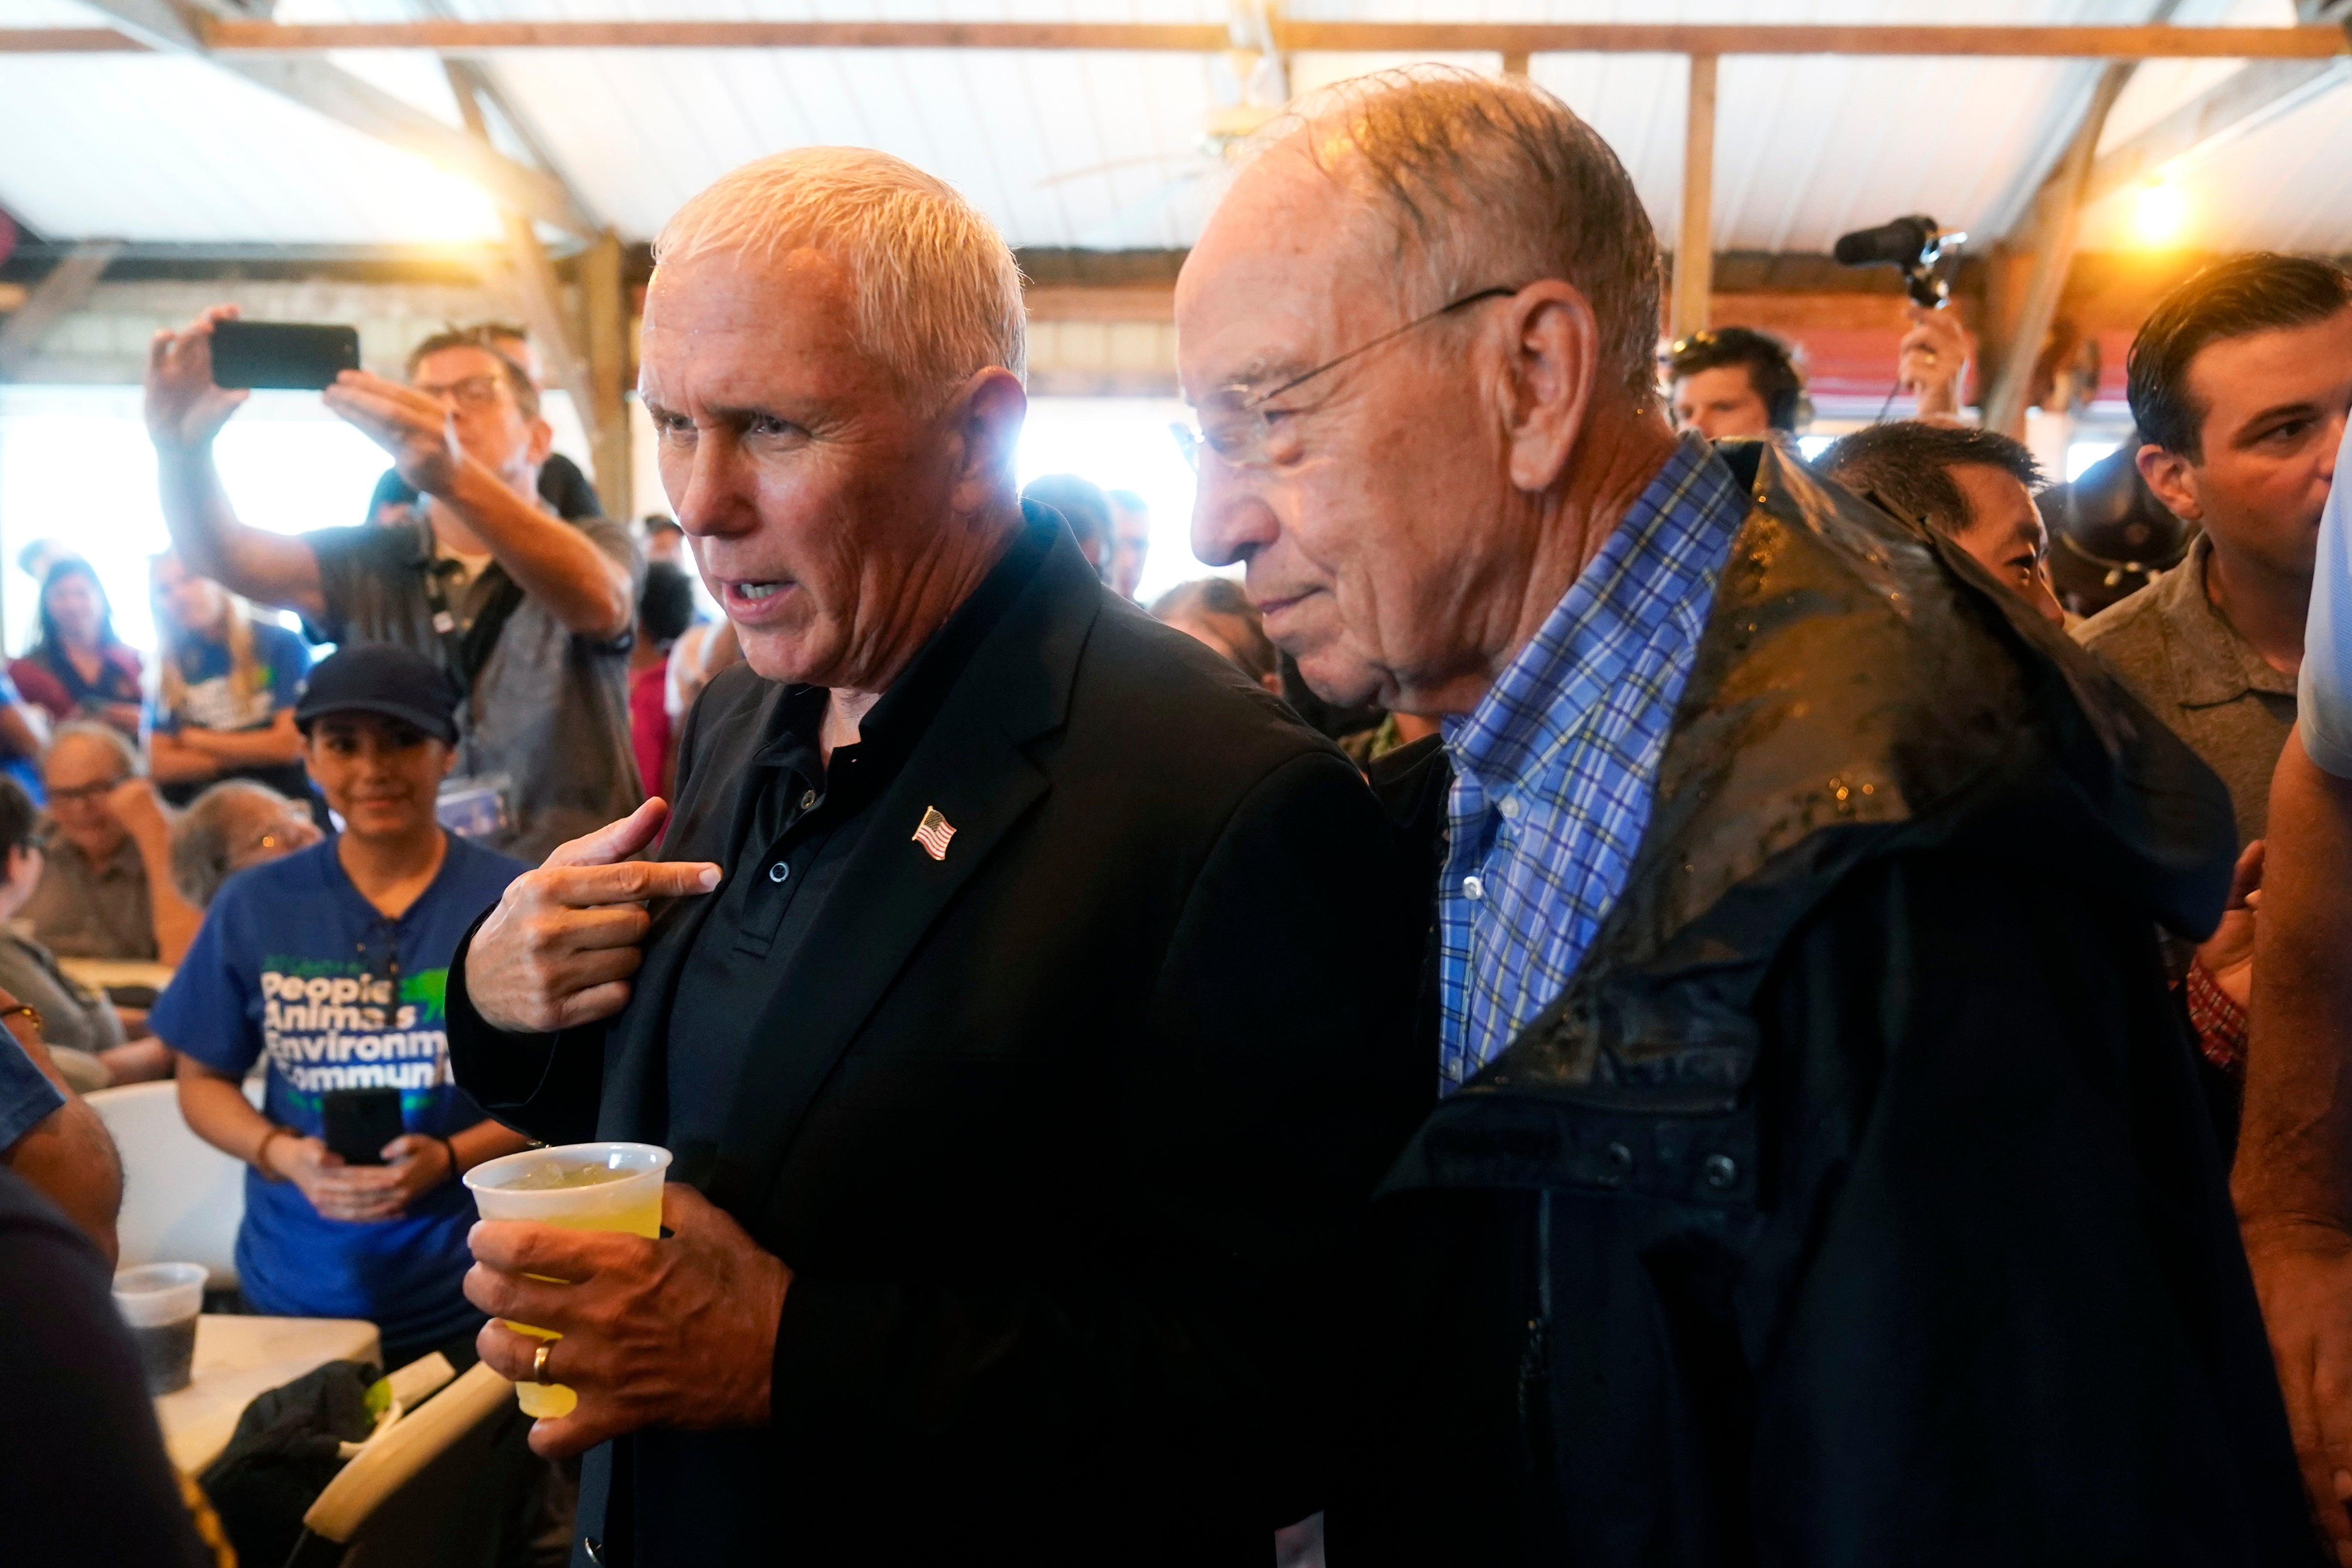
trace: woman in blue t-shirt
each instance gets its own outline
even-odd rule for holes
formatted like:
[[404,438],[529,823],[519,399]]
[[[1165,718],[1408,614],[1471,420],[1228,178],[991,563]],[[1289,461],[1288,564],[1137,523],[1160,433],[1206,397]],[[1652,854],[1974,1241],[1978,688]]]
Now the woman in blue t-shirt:
[[[461,1296],[474,1206],[457,1176],[476,1163],[522,1148],[526,1140],[488,1119],[450,1078],[443,1007],[447,967],[465,930],[526,867],[446,833],[435,819],[436,792],[455,757],[457,693],[436,663],[400,647],[350,647],[319,664],[295,716],[310,775],[345,825],[340,836],[232,876],[215,896],[195,942],[151,1014],[151,1027],[176,1053],[181,1109],[196,1134],[251,1166],[236,1255],[246,1301],[265,1313],[363,1318],[379,1325],[388,1367],[445,1346],[468,1361],[470,1336],[484,1320]],[[330,1151],[329,1123],[364,1125],[396,1095],[399,1132],[376,1150]],[[267,1059],[266,1103],[257,1112],[238,1086],[255,1061]]]
[[160,642],[158,687],[152,729],[150,770],[168,802],[184,806],[206,786],[227,778],[251,779],[299,801],[313,799],[301,762],[301,739],[294,724],[294,709],[311,660],[304,640],[281,626],[254,619],[248,605],[212,580],[189,572],[173,553],[164,552],[151,562],[151,584]]

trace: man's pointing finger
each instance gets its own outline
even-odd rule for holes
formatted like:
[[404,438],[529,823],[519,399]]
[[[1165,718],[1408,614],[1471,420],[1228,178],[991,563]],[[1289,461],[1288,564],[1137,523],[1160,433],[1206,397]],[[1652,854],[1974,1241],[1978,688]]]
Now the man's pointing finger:
[[555,902],[575,907],[587,907],[658,898],[697,895],[716,889],[720,880],[720,868],[713,862],[630,862],[614,865],[572,867],[546,879],[545,891]]

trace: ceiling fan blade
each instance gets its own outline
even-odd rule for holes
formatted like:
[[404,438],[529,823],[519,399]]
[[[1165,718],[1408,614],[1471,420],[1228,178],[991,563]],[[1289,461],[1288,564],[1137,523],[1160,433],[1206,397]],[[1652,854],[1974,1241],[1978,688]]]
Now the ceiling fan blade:
[[1160,152],[1116,160],[1095,165],[1056,172],[1036,181],[1038,187],[1046,187],[1078,179],[1102,174],[1127,168],[1153,164],[1165,166],[1187,162],[1196,158],[1198,154],[1188,152]]
[[1080,237],[1081,246],[1088,246],[1097,240],[1118,241],[1127,238],[1137,225],[1161,212],[1211,173],[1211,169],[1203,168],[1172,178],[1151,194],[1121,207]]

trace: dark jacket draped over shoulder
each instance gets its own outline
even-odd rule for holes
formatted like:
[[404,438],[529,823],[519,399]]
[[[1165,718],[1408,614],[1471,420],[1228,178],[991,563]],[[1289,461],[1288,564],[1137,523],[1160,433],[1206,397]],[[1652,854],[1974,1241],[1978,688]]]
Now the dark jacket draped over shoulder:
[[[1433,1096],[1435,1061],[1410,1019],[1424,900],[1375,800],[1345,758],[1205,648],[1108,594],[1065,532],[967,664],[889,785],[808,938],[781,957],[714,1159],[696,1182],[794,1272],[774,1351],[772,1427],[753,1432],[639,1431],[588,1456],[579,1527],[609,1564],[1265,1563],[1274,1529],[1321,1507],[1328,1473],[1319,1426],[1334,1407],[1329,1261],[1361,1220],[1370,1193]],[[550,1039],[499,1036],[471,1008],[461,959],[450,975],[451,1054],[458,1079],[497,1116],[550,1141],[664,1138],[667,1053],[697,1049],[668,1031],[669,1002],[709,901],[658,909],[630,1007],[609,1023]],[[689,719],[663,858],[735,863],[760,746],[784,690],[738,668],[714,681]],[[932,807],[956,829],[942,859],[911,839]]]
[[[1343,1494],[1328,1521],[1333,1563],[1509,1565],[2246,1564],[2318,1561],[2222,1168],[2158,954],[2158,925],[2200,936],[2218,919],[2234,845],[2228,798],[2210,773],[2094,663],[1946,541],[1927,539],[1767,450],[1725,448],[1750,497],[1664,750],[1654,805],[1627,885],[1566,991],[1478,1076],[1426,1118],[1377,1199]],[[1444,767],[1433,747],[1374,772],[1426,871],[1444,820]]]

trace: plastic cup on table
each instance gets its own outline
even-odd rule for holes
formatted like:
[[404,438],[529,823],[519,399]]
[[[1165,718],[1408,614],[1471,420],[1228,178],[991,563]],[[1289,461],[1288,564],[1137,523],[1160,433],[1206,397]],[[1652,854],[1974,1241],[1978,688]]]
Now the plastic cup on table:
[[208,1271],[202,1264],[161,1262],[119,1270],[114,1277],[113,1294],[118,1311],[132,1333],[149,1395],[161,1396],[186,1387],[190,1382],[195,1337]]
[[[483,1219],[527,1220],[570,1228],[625,1232],[655,1239],[660,1235],[663,1184],[673,1155],[666,1149],[645,1144],[602,1142],[528,1150],[486,1162],[466,1172],[463,1178]],[[561,1417],[576,1406],[576,1395],[567,1385],[525,1382],[516,1385],[520,1409],[533,1417]],[[503,1319],[516,1332],[553,1342],[559,1333]]]

